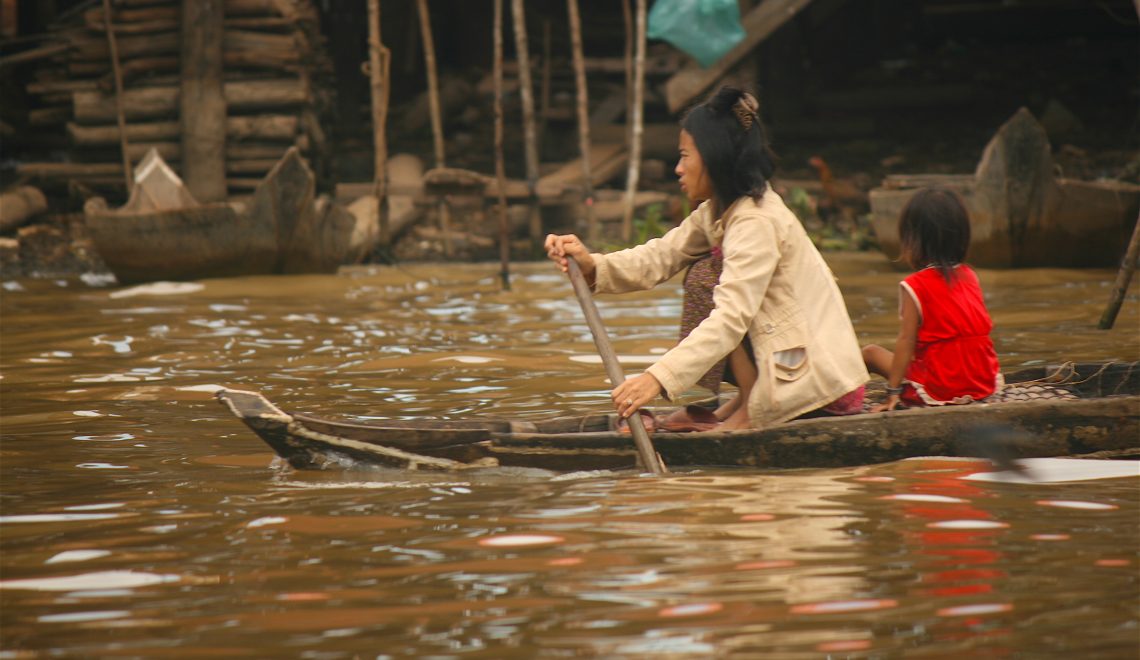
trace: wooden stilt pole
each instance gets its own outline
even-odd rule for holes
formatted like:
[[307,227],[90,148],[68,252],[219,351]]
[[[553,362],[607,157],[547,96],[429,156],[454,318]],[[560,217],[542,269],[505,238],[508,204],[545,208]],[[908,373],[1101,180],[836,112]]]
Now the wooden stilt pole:
[[567,0],[568,15],[570,27],[572,55],[577,95],[577,115],[583,182],[583,207],[585,218],[585,229],[589,244],[595,244],[598,237],[598,230],[596,216],[594,212],[594,192],[592,180],[592,169],[590,159],[590,133],[588,109],[588,91],[582,43],[580,14],[577,0]]
[[547,18],[543,19],[543,41],[542,74],[540,85],[540,101],[539,122],[537,138],[538,148],[541,154],[541,147],[544,143],[550,110],[551,92],[551,76],[552,72],[551,57],[551,21]]
[[494,130],[495,165],[498,193],[497,207],[499,219],[500,239],[500,253],[501,267],[500,274],[503,290],[510,290],[510,274],[509,270],[511,233],[507,212],[505,162],[503,146],[504,130],[504,120],[502,103],[503,93],[503,0],[494,0],[493,54],[494,108],[495,121]]
[[103,8],[105,28],[107,38],[115,88],[115,103],[123,168],[128,198],[133,190],[134,184],[130,158],[125,116],[123,105],[123,78],[118,53],[117,42],[114,31],[111,0],[103,0]]
[[222,0],[182,0],[181,89],[180,96],[182,163],[182,174],[189,191],[201,202],[221,201],[227,197],[227,187],[225,174],[226,102],[223,93],[223,66],[224,4]]
[[532,249],[536,253],[540,250],[543,239],[537,192],[539,161],[536,133],[535,114],[524,8],[524,0],[512,0],[512,14],[518,65],[524,135],[524,149],[527,183],[530,201],[530,218],[529,225]]
[[[429,106],[433,137],[435,167],[441,168],[446,166],[445,150],[435,51],[431,25],[431,19],[427,0],[417,0],[423,46],[429,98]],[[444,255],[451,256],[452,250],[450,235],[450,208],[445,201],[441,201],[438,208]]]
[[625,122],[627,147],[631,143],[633,106],[633,59],[634,37],[634,20],[630,0],[622,0],[625,41],[624,48],[624,72],[626,96],[626,107]]
[[381,35],[381,15],[380,0],[368,0],[369,39],[369,67],[374,145],[374,180],[373,193],[376,199],[380,240],[381,245],[388,246],[391,242],[389,219],[387,211],[387,149],[386,126],[390,93],[390,50],[383,45]]
[[1109,303],[1098,324],[1098,328],[1104,330],[1112,328],[1121,307],[1133,274],[1137,267],[1140,260],[1140,217],[1136,223],[1123,261],[1116,277]]
[[646,49],[646,25],[647,5],[646,0],[636,0],[636,42],[634,62],[634,83],[632,117],[632,130],[629,151],[629,162],[621,231],[623,241],[628,243],[632,237],[632,222],[635,205],[635,198],[639,182],[643,125],[644,74]]

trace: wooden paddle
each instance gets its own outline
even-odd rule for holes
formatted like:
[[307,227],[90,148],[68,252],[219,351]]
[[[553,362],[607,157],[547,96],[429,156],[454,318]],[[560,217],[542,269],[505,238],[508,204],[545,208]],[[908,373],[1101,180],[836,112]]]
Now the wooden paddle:
[[[626,379],[607,334],[587,283],[575,258],[567,256],[568,274],[610,381],[615,387]],[[654,449],[640,415],[635,413],[627,419],[643,467],[654,474],[665,474],[667,469]]]

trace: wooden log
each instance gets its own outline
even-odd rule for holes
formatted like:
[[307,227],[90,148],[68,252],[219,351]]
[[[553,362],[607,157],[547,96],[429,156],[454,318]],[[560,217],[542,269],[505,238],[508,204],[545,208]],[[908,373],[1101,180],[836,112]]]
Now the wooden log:
[[221,0],[182,0],[180,115],[181,127],[182,177],[191,194],[202,203],[223,201],[227,194],[225,175],[225,126],[227,111],[223,85],[223,62],[224,8]]
[[242,116],[231,116],[226,119],[226,137],[235,140],[291,140],[297,135],[300,129],[300,121],[297,116],[287,115],[246,115]]
[[494,140],[496,195],[499,232],[500,278],[503,290],[510,291],[510,246],[511,226],[507,211],[505,161],[503,146],[504,137],[503,88],[503,0],[493,0],[493,62],[494,114]]
[[[121,166],[117,163],[66,163],[44,162],[26,162],[18,164],[16,170],[18,175],[32,178],[63,179],[70,178],[102,177],[121,174]],[[122,184],[121,176],[117,183]]]
[[527,34],[523,0],[512,0],[512,15],[517,57],[519,65],[519,77],[524,137],[524,151],[526,171],[526,179],[532,203],[530,222],[530,234],[533,251],[538,252],[542,244],[543,235],[537,195],[537,184],[539,176],[539,155],[537,141],[532,81],[531,80]]
[[[280,0],[225,0],[224,7],[226,15],[241,16],[255,15],[268,16],[280,16],[297,20],[309,18],[306,11],[291,2],[284,2]],[[178,8],[174,2],[167,0],[116,0],[116,16],[119,12],[130,11],[156,11],[173,6]]]
[[537,140],[539,145],[543,144],[545,137],[548,120],[555,117],[558,113],[551,105],[551,21],[547,18],[543,18],[543,52],[541,60],[540,101],[538,136]]
[[[227,69],[263,69],[295,73],[300,70],[300,54],[296,51],[240,51],[228,50],[222,54]],[[129,59],[121,63],[124,81],[130,81],[142,77],[148,77],[151,85],[159,84],[162,76],[155,75],[180,71],[181,58],[176,55],[158,55]],[[96,87],[106,92],[112,89],[112,81],[106,64],[96,61],[69,62],[68,69],[71,76],[82,77],[106,76],[99,81],[76,81],[73,86],[77,89],[92,89]]]
[[53,106],[55,107],[39,108],[30,110],[28,114],[28,121],[30,125],[39,127],[63,124],[72,118],[72,108],[69,106]]
[[[430,15],[427,0],[417,0],[417,4],[426,71],[430,114],[433,138],[433,148],[436,169],[445,167],[445,155],[439,87],[437,72],[434,41],[432,33]],[[451,245],[447,237],[450,231],[450,211],[446,203],[441,202],[439,209],[440,229],[444,237],[443,246],[445,256],[451,256]]]
[[370,94],[372,119],[374,154],[373,196],[375,200],[375,212],[380,244],[386,246],[390,245],[393,234],[390,227],[387,200],[387,119],[391,87],[390,68],[391,52],[381,41],[381,13],[380,0],[368,0],[369,31],[368,36],[369,58]]
[[[112,13],[112,20],[117,24],[131,24],[161,21],[177,22],[179,18],[179,8],[171,3],[165,6],[155,6],[149,7],[127,8],[120,1],[119,6]],[[105,14],[102,7],[94,7],[84,12],[83,19],[84,24],[89,26],[103,23]]]
[[766,0],[744,15],[742,22],[745,38],[709,68],[703,68],[694,61],[670,78],[665,85],[666,102],[670,112],[677,113],[703,92],[723,77],[742,59],[776,30],[809,4],[811,0]]
[[314,18],[300,3],[277,0],[225,0],[226,14],[237,16],[241,15],[278,16],[294,20],[310,20]]
[[646,46],[647,14],[646,0],[636,0],[636,16],[633,99],[631,118],[631,131],[629,147],[629,156],[626,186],[626,204],[621,227],[621,239],[627,243],[632,239],[632,222],[638,183],[639,185],[644,104],[644,66]]
[[224,33],[224,42],[226,50],[249,51],[294,52],[300,52],[304,51],[294,34],[275,34],[246,30],[226,29]]
[[575,76],[576,100],[579,140],[579,160],[581,164],[582,184],[582,203],[585,219],[584,227],[578,227],[579,233],[584,229],[590,244],[594,244],[598,237],[598,225],[594,212],[594,187],[591,163],[590,119],[588,108],[588,91],[582,43],[580,14],[577,0],[567,0],[572,56]]
[[[275,140],[290,141],[298,134],[299,120],[296,116],[284,115],[249,115],[226,118],[226,138],[234,141],[255,140]],[[114,144],[118,141],[119,131],[117,126],[111,125],[90,126],[69,122],[66,128],[72,141],[78,146],[104,146]],[[181,127],[179,122],[157,122],[135,123],[127,126],[127,138],[132,141],[157,142],[178,138],[181,134]]]
[[0,57],[0,69],[24,63],[47,59],[66,52],[71,48],[70,44],[64,43],[52,43],[43,46]]
[[[111,23],[118,32],[127,35],[152,34],[171,31],[176,31],[179,27],[179,21],[175,19],[127,22],[116,20]],[[85,25],[89,30],[101,32],[106,24],[101,18],[97,20],[85,20]]]
[[[311,101],[298,81],[294,79],[275,79],[226,82],[223,86],[224,99],[230,111],[242,111],[297,106]],[[180,92],[178,87],[165,85],[125,90],[124,103],[128,120],[174,116],[179,106]],[[113,109],[109,107],[112,100],[103,92],[79,91],[72,94],[76,121],[86,124],[100,124],[115,120]]]
[[[307,52],[298,45],[295,35],[284,35],[232,29],[223,31],[223,42],[225,50],[230,53],[245,53],[247,58],[257,56],[265,60],[298,62]],[[120,57],[125,61],[136,58],[176,55],[180,54],[180,39],[175,25],[168,31],[159,33],[128,36],[119,40]],[[107,44],[91,38],[74,39],[71,44],[75,50],[71,61],[83,63],[106,62],[108,55]]]
[[17,228],[33,217],[46,211],[48,207],[46,197],[37,187],[23,185],[0,194],[0,232],[7,233]]
[[433,150],[436,167],[446,167],[446,162],[441,107],[434,41],[432,31],[430,13],[426,0],[417,0],[417,9],[419,16],[428,92],[430,118],[433,137]]
[[40,95],[59,94],[57,93],[65,92],[69,94],[76,91],[93,91],[98,89],[98,82],[94,80],[77,80],[69,79],[67,80],[61,80],[39,81],[29,83],[25,89],[29,94]]
[[[120,39],[118,44],[120,56],[124,59],[161,54],[178,54],[180,50],[180,42],[178,29],[173,29],[166,32],[142,35],[134,35]],[[92,37],[75,39],[70,43],[74,49],[72,60],[106,61],[109,55],[106,41]]]
[[624,138],[625,143],[629,145],[632,128],[633,105],[634,69],[633,53],[634,49],[634,18],[630,0],[621,0],[623,17],[624,39],[623,64],[625,99],[625,114],[626,122]]
[[[296,147],[299,151],[304,152],[309,150],[309,143],[303,136],[299,136],[293,143],[240,142],[226,144],[223,152],[226,160],[250,160],[273,159],[276,163],[290,147]],[[176,141],[165,141],[167,142],[132,143],[129,148],[129,153],[132,161],[138,160],[145,156],[146,152],[153,148],[158,152],[161,157],[169,163],[180,163],[183,159],[183,147]]]
[[[176,12],[165,11],[161,13],[153,12],[152,17],[141,20],[127,20],[116,14],[113,23],[117,32],[124,34],[151,34],[160,32],[177,30],[180,24]],[[227,29],[280,30],[291,30],[296,28],[297,24],[294,20],[281,17],[254,17],[227,17],[224,24]],[[104,28],[103,14],[101,10],[94,10],[86,15],[84,23],[89,30],[102,32]]]

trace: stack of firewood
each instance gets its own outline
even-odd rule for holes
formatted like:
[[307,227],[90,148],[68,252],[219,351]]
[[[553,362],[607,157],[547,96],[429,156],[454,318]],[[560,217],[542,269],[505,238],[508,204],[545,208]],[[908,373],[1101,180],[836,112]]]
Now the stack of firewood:
[[[312,0],[225,0],[224,65],[223,91],[226,104],[226,177],[230,194],[249,193],[290,147],[296,145],[308,156],[318,174],[323,172],[322,156],[327,153],[322,118],[331,104],[331,65],[325,53],[318,14]],[[28,90],[42,105],[29,113],[29,123],[38,129],[67,131],[71,147],[68,162],[23,163],[19,173],[36,178],[75,181],[94,189],[123,191],[124,183],[112,64],[102,4],[94,3],[54,28],[54,36],[68,46],[40,67]],[[129,160],[137,163],[152,147],[178,171],[183,138],[180,120],[181,4],[178,0],[115,0],[111,16],[123,81],[123,104]]]

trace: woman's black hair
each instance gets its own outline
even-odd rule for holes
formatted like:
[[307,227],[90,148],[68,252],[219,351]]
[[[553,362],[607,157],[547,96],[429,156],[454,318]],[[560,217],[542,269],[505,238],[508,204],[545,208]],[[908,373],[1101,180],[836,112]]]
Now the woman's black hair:
[[960,195],[951,189],[939,187],[927,187],[916,192],[905,205],[899,219],[900,258],[913,268],[937,267],[948,283],[953,281],[954,267],[964,261],[970,243],[971,233],[968,212]]
[[714,191],[714,201],[721,212],[739,198],[745,196],[758,200],[764,193],[775,168],[775,157],[770,149],[765,129],[758,115],[758,105],[753,96],[738,88],[725,86],[716,91],[709,99],[689,110],[681,121],[681,128],[690,134],[700,155]]

